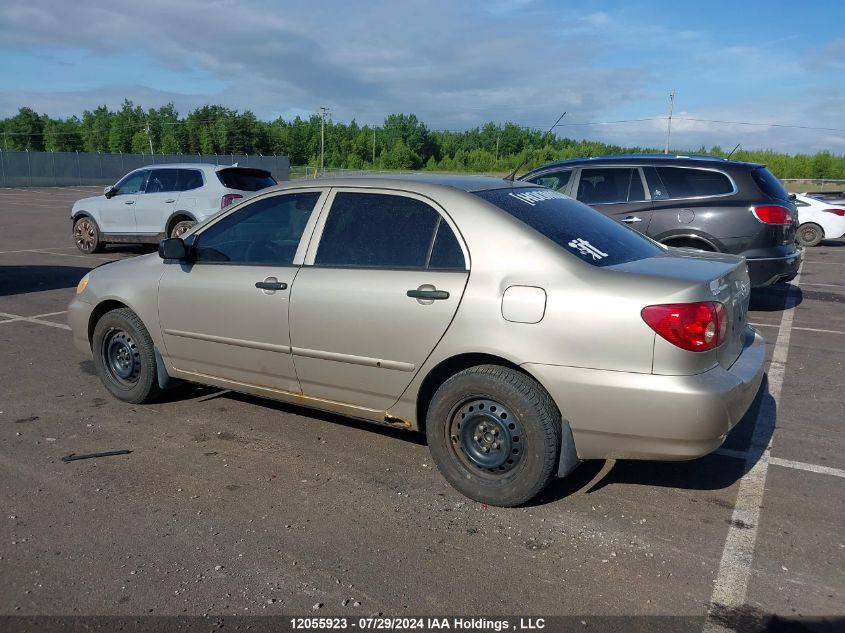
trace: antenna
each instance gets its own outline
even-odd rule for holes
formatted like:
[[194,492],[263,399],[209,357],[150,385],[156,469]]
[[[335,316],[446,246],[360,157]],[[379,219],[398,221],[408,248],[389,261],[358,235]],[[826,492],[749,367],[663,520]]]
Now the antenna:
[[[516,168],[505,177],[504,180],[512,182],[514,181],[516,173],[528,160],[529,154],[526,154],[522,161],[518,164]],[[565,110],[553,125],[549,129],[543,136],[544,137],[550,133],[554,129],[567,113]]]
[[727,155],[726,160],[730,159],[730,158],[739,148],[741,144],[740,143],[736,143],[738,144],[731,150],[731,152]]

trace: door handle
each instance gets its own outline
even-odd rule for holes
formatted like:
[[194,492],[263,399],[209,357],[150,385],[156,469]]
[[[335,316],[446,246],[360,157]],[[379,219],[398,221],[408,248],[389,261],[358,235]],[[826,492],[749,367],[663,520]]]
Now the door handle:
[[442,290],[429,290],[413,289],[407,291],[406,295],[411,298],[434,300],[444,300],[449,298],[449,292]]
[[167,203],[174,203],[175,201],[175,199],[168,199],[163,202]]
[[266,280],[264,281],[260,281],[255,283],[255,287],[264,290],[269,290],[274,291],[279,290],[283,290],[287,289],[287,284],[283,282],[275,281],[270,281]]
[[135,201],[133,200],[128,200],[123,202],[125,203],[123,204],[130,205],[135,203]]
[[644,221],[641,218],[633,216],[628,216],[623,219],[622,220],[623,223],[629,223],[627,224],[633,223],[640,222]]

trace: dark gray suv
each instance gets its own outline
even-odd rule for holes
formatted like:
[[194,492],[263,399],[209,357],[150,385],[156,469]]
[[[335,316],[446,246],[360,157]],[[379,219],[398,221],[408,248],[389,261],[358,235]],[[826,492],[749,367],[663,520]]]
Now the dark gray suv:
[[575,198],[666,245],[745,255],[752,286],[760,287],[795,278],[802,255],[796,244],[797,212],[785,189],[764,165],[703,156],[621,155],[563,161],[545,165],[526,174],[520,179],[552,188]]

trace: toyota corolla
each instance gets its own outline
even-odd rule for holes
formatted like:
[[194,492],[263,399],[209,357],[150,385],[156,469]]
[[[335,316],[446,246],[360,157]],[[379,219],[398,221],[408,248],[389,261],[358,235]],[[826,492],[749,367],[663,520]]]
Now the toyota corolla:
[[715,450],[749,407],[762,383],[764,339],[746,323],[750,283],[742,257],[665,247],[560,193],[523,182],[491,178],[442,176],[318,180],[272,188],[201,223],[183,236],[162,241],[158,253],[106,264],[82,278],[68,312],[76,345],[92,358],[103,384],[116,398],[134,403],[148,402],[180,379],[239,391],[425,433],[434,460],[444,477],[464,495],[489,504],[512,506],[530,501],[556,476],[567,476],[582,460],[604,458],[678,460],[695,458]]

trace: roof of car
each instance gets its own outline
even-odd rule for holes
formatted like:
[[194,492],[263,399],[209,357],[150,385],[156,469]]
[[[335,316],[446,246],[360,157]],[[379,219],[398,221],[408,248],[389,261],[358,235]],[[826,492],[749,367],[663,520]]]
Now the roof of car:
[[321,186],[342,187],[346,186],[363,187],[376,187],[395,188],[399,185],[408,185],[412,186],[429,185],[449,187],[467,192],[472,192],[519,187],[536,187],[533,183],[506,180],[502,178],[482,176],[439,174],[415,174],[395,175],[376,175],[333,177],[319,178],[315,180],[304,180],[290,181],[280,185],[285,188],[296,187]]
[[716,156],[689,154],[691,155],[671,154],[622,154],[618,155],[609,155],[565,160],[547,164],[537,168],[530,173],[551,167],[566,166],[579,166],[594,163],[605,163],[610,164],[619,163],[642,162],[675,164],[685,166],[706,166],[727,165],[757,167],[765,166],[763,164],[732,160]]
[[266,170],[258,167],[254,167],[247,165],[242,165],[202,163],[153,163],[137,168],[140,169],[167,168],[186,168],[201,169],[217,171],[233,168],[248,169],[255,169]]

